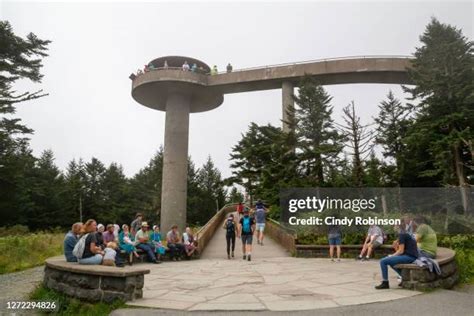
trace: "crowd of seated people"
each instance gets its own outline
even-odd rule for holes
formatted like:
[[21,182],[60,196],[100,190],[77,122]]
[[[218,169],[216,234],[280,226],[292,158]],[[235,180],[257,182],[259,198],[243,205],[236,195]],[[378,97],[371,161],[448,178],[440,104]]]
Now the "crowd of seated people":
[[166,243],[162,242],[162,238],[158,225],[154,225],[152,230],[146,221],[143,221],[143,214],[137,213],[135,218],[130,225],[124,224],[120,227],[116,224],[109,224],[105,227],[101,224],[97,224],[96,220],[90,219],[84,223],[74,223],[70,231],[65,235],[64,242],[64,252],[66,261],[87,265],[104,265],[111,266],[122,267],[126,264],[119,254],[124,253],[128,259],[129,264],[133,264],[133,257],[137,258],[141,255],[137,252],[141,251],[145,254],[149,262],[157,264],[161,263],[161,260],[168,250],[172,260],[179,260],[183,257],[190,259],[197,248],[197,242],[190,227],[186,227],[185,233],[181,235],[177,225],[173,225],[170,230],[166,235]]

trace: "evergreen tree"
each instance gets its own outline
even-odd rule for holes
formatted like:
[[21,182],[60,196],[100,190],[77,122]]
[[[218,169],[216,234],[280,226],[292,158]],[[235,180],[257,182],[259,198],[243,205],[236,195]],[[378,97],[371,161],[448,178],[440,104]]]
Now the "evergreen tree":
[[65,187],[63,191],[63,211],[69,220],[68,222],[75,222],[77,221],[84,222],[88,219],[83,216],[84,207],[83,204],[85,194],[86,182],[85,167],[81,158],[77,162],[73,159],[68,165],[65,174]]
[[300,85],[298,96],[293,96],[297,105],[295,112],[296,128],[296,134],[298,139],[299,159],[299,163],[309,181],[309,185],[320,186],[324,186],[326,183],[324,173],[324,168],[328,169],[331,164],[342,150],[341,137],[335,128],[331,116],[333,108],[330,104],[332,99],[322,86],[318,85],[316,81],[308,76],[303,79]]
[[147,166],[140,170],[130,181],[131,208],[129,211],[129,215],[130,223],[136,212],[141,212],[145,214],[145,218],[155,219],[158,220],[160,216],[161,205],[163,158],[163,147],[160,147],[149,162]]
[[128,181],[123,172],[123,167],[116,163],[111,163],[105,172],[102,185],[104,194],[104,203],[106,207],[106,211],[101,214],[98,218],[100,220],[107,223],[126,223],[130,220],[129,203],[129,186]]
[[23,196],[22,203],[19,205],[21,213],[26,214],[28,219],[28,226],[33,229],[42,229],[64,225],[64,221],[68,219],[63,215],[62,206],[61,195],[64,185],[64,177],[58,168],[54,163],[54,153],[50,150],[45,150],[35,164],[33,168],[29,169],[24,175],[27,180],[21,188]]
[[215,166],[210,156],[209,156],[205,164],[199,170],[197,174],[197,179],[198,185],[202,193],[201,207],[202,211],[201,222],[204,222],[211,218],[225,203],[226,192],[224,188],[221,173]]
[[227,203],[236,203],[243,202],[244,198],[243,194],[242,194],[234,185],[228,194],[227,199]]
[[375,140],[377,144],[382,145],[383,151],[383,156],[394,160],[394,167],[385,169],[390,173],[386,174],[391,178],[389,182],[393,182],[399,185],[400,181],[403,158],[406,151],[406,146],[404,140],[407,134],[408,129],[412,121],[409,117],[409,109],[405,106],[393,95],[392,91],[388,91],[387,100],[382,101],[379,106],[379,115],[374,119],[376,123],[376,136]]
[[15,104],[44,96],[41,91],[17,93],[13,86],[17,81],[26,80],[36,83],[41,82],[42,76],[40,72],[42,65],[42,58],[46,56],[47,46],[50,42],[39,39],[32,32],[24,39],[14,34],[11,25],[6,21],[0,21],[0,189],[0,216],[4,225],[28,222],[27,214],[22,213],[26,208],[20,208],[21,204],[25,199],[22,189],[28,184],[24,176],[25,171],[34,168],[34,159],[29,148],[28,139],[25,135],[33,133],[31,129],[22,124],[20,119],[12,117],[15,113]]
[[462,190],[465,211],[467,211],[468,199],[466,187],[468,186],[468,175],[474,174],[472,167],[474,163],[474,148],[473,144],[474,136],[474,51],[473,42],[468,40],[458,28],[444,24],[433,18],[420,38],[423,45],[415,50],[415,57],[409,70],[409,75],[415,86],[404,89],[411,94],[411,100],[416,100],[420,103],[412,105],[416,111],[416,122],[407,138],[409,146],[416,147],[420,143],[426,144],[430,159],[433,163],[432,168],[424,171],[420,175],[429,176],[442,176],[442,183],[458,185]]

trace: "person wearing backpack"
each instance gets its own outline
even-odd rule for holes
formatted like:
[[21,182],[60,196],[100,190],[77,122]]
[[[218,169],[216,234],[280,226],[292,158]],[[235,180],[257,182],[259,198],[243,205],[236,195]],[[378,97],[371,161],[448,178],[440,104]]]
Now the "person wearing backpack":
[[240,237],[242,241],[243,260],[248,259],[246,260],[251,261],[252,242],[253,236],[255,229],[255,219],[249,216],[249,209],[245,208],[244,211],[244,216],[240,219],[239,223],[238,236],[236,237]]
[[[226,235],[227,253],[228,259],[234,258],[235,243],[236,235],[236,228],[237,226],[233,214],[230,214],[226,220],[225,221],[223,227],[226,231]],[[232,248],[232,252],[230,252],[231,250]]]
[[88,265],[98,265],[102,263],[104,252],[101,247],[98,246],[97,242],[97,237],[96,233],[97,227],[97,223],[94,219],[89,219],[84,225],[82,231],[82,236],[76,245],[73,251],[74,255],[78,258],[78,263]]

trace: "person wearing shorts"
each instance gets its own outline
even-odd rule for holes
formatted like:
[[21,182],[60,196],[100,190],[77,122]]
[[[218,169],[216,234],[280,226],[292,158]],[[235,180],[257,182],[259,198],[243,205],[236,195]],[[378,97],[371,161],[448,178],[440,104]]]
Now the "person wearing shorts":
[[329,253],[331,261],[334,262],[334,248],[338,249],[337,250],[337,262],[340,262],[341,248],[342,235],[341,230],[339,225],[329,225],[328,228],[328,239],[330,248],[329,249]]
[[244,216],[240,219],[239,223],[238,232],[238,238],[240,237],[242,241],[243,260],[248,259],[246,260],[251,261],[251,256],[253,236],[255,229],[255,221],[253,217],[250,217],[248,209],[244,209]]
[[263,246],[264,232],[265,225],[266,219],[266,214],[268,211],[260,200],[256,203],[255,216],[256,221],[257,239],[257,243]]
[[383,244],[383,233],[382,229],[378,226],[374,225],[371,225],[368,230],[367,236],[360,254],[359,255],[356,259],[361,260],[369,260],[371,254],[373,250],[377,248],[381,245]]

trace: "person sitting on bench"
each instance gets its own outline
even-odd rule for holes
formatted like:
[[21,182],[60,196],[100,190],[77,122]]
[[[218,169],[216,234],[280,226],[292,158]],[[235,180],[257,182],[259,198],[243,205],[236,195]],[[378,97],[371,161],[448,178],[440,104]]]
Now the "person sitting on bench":
[[180,234],[178,230],[178,226],[177,225],[173,225],[170,230],[167,234],[167,247],[169,248],[170,252],[170,256],[172,260],[181,260],[181,257],[184,252],[184,245],[181,243]]

